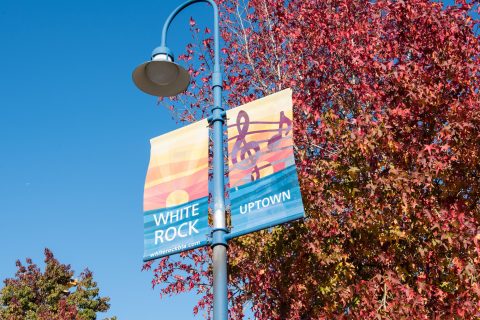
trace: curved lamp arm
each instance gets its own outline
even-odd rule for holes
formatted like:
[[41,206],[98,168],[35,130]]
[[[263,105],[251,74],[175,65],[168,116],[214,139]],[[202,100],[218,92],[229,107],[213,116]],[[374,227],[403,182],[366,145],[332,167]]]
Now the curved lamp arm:
[[212,114],[209,118],[211,124],[213,128],[213,146],[214,150],[213,155],[213,220],[212,239],[211,246],[213,250],[212,258],[213,274],[213,320],[228,320],[227,255],[227,240],[225,236],[228,231],[226,228],[224,192],[224,176],[225,172],[224,167],[223,133],[224,113],[222,106],[222,78],[220,69],[219,30],[219,15],[218,8],[214,0],[188,0],[173,11],[165,22],[162,31],[161,48],[166,51],[166,38],[168,29],[172,21],[181,10],[197,2],[207,2],[214,8],[214,69],[212,75],[212,83],[214,102],[212,110]]
[[[216,3],[212,0],[189,0],[184,3],[176,8],[169,16],[165,22],[163,28],[162,33],[161,46],[165,48],[166,44],[167,32],[172,21],[178,14],[181,11],[185,8],[195,3],[201,2],[205,2],[210,4],[213,8],[214,12],[214,68],[213,73],[220,73],[220,65],[219,32],[219,18],[218,7]],[[215,74],[213,77],[215,81]]]

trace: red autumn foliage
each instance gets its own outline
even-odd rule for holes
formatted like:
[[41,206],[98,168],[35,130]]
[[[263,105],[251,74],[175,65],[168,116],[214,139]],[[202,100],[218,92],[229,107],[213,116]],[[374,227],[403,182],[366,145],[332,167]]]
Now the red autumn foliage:
[[[244,303],[251,303],[256,319],[374,319],[469,319],[480,317],[480,84],[480,44],[477,32],[478,1],[457,1],[455,6],[445,8],[442,4],[426,0],[294,0],[286,1],[264,0],[220,0],[224,49],[226,104],[230,108],[290,86],[294,91],[296,158],[307,219],[242,237],[229,243],[230,319],[242,319]],[[209,318],[212,304],[209,249],[183,253],[180,258],[165,258],[144,266],[154,270],[153,286],[160,285],[163,295],[195,290],[202,296],[194,312],[204,308]],[[209,83],[201,80],[211,78],[211,41],[201,42],[199,29],[192,29],[195,41],[182,58],[190,63],[189,71],[194,78],[188,93],[167,103],[182,122],[208,116],[208,106],[212,105]]]

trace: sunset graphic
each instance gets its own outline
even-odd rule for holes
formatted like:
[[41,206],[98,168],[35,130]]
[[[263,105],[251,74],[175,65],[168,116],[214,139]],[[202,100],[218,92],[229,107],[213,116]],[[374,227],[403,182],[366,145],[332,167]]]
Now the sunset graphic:
[[206,120],[203,120],[152,139],[151,140],[151,152],[150,161],[146,177],[144,195],[144,212],[152,210],[177,206],[200,198],[208,196],[208,124]]

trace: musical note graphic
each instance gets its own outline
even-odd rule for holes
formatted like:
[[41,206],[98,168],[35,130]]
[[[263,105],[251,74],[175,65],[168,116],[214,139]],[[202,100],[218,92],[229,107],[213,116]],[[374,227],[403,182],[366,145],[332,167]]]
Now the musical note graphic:
[[[233,165],[238,164],[239,169],[243,170],[251,168],[255,168],[258,158],[258,152],[260,151],[260,147],[258,143],[254,141],[247,142],[246,139],[250,123],[248,113],[242,110],[237,115],[236,123],[238,134],[230,155]],[[242,161],[247,160],[246,163]]]
[[[267,145],[270,150],[275,148],[277,144],[282,138],[284,136],[288,136],[290,132],[292,125],[292,121],[287,117],[285,115],[284,111],[280,111],[280,117],[278,125],[278,132],[269,139]],[[287,128],[283,129],[283,127],[285,124]]]
[[[269,168],[270,168],[270,175],[274,171],[273,167],[271,163],[265,162],[264,164],[260,165],[256,165],[252,170],[251,176],[250,177],[251,181],[254,181],[262,177],[262,170]],[[265,174],[268,175],[268,174],[269,173]]]
[[[284,111],[280,111],[278,121],[251,121],[247,111],[241,110],[237,115],[235,124],[229,126],[232,130],[236,129],[236,135],[228,139],[235,142],[231,148],[230,157],[232,165],[232,170],[237,172],[242,176],[232,181],[232,186],[256,180],[274,173],[278,170],[282,170],[285,166],[285,151],[291,146],[286,146],[281,142],[285,139],[290,139],[292,127],[292,120],[285,115]],[[251,136],[250,141],[247,140]]]

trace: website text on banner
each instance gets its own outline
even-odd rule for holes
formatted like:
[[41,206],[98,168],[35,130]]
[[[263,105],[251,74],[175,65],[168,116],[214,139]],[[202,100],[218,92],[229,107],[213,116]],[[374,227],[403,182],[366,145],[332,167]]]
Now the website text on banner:
[[144,194],[144,261],[170,255],[206,245],[210,229],[208,223],[208,126],[207,120],[203,120],[152,139],[151,140],[151,156],[146,178]]
[[228,127],[228,140],[231,216],[232,229],[230,237],[235,237],[283,223],[301,218],[305,216],[298,180],[293,151],[293,116],[292,89],[286,89],[279,92],[249,103],[234,109],[227,111]]

